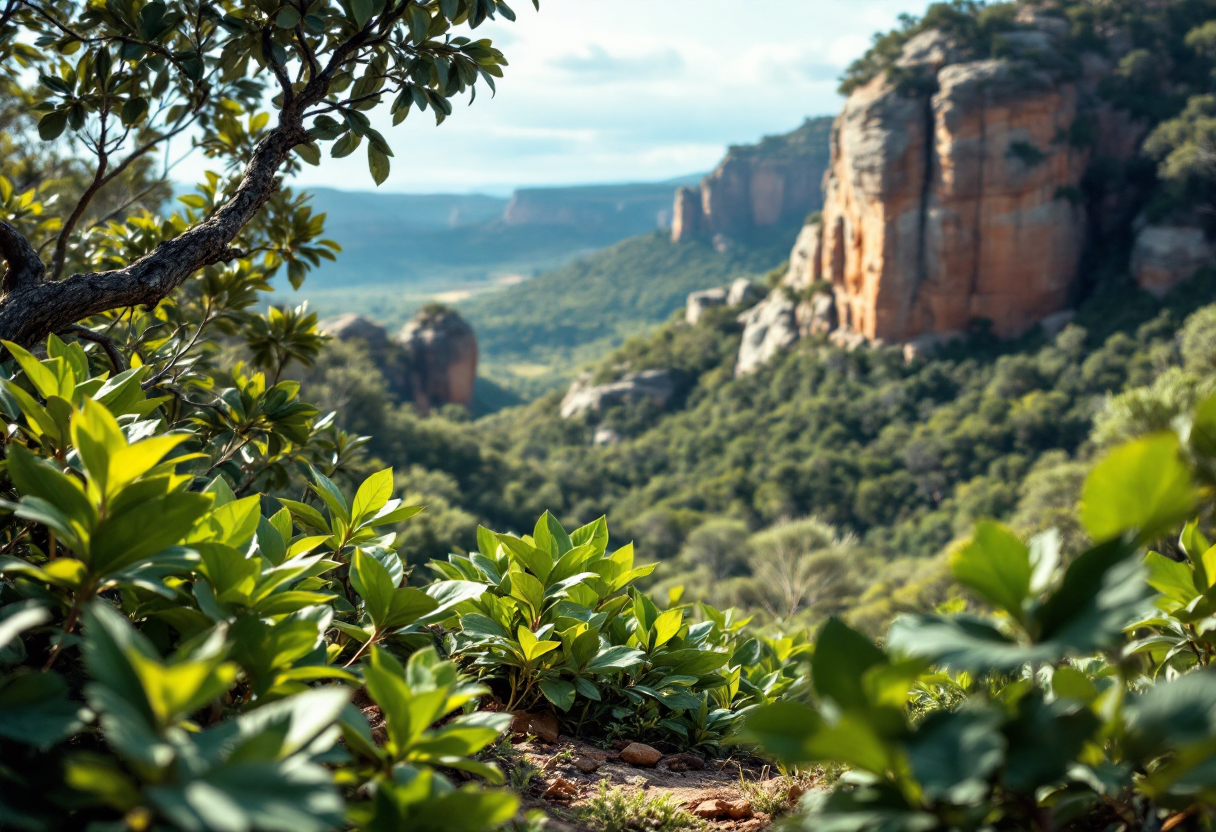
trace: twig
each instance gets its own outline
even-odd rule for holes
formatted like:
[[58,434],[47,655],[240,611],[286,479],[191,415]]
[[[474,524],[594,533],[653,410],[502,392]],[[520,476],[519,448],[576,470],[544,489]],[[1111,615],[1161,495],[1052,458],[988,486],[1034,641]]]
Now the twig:
[[125,360],[113,340],[106,335],[77,324],[72,324],[61,332],[71,334],[83,340],[98,344],[106,353],[114,369],[116,375],[126,371],[127,367]]

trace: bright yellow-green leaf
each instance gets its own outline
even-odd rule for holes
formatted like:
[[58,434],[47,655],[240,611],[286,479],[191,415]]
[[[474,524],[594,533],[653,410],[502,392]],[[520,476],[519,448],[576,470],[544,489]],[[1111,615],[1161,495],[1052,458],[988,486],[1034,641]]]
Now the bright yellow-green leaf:
[[1029,549],[1011,530],[1001,524],[989,521],[980,521],[969,541],[953,550],[950,556],[951,572],[957,581],[973,591],[985,601],[1006,612],[1018,621],[1024,621],[1024,605],[1030,594],[1032,568]]
[[1082,520],[1091,537],[1100,543],[1130,531],[1136,531],[1142,540],[1147,540],[1186,518],[1194,506],[1196,495],[1190,472],[1179,453],[1179,441],[1173,433],[1160,433],[1131,442],[1117,448],[1098,463],[1088,477],[1084,487],[1081,510]]
[[683,620],[683,611],[679,609],[665,611],[655,620],[654,631],[654,648],[660,647],[672,639],[680,630]]

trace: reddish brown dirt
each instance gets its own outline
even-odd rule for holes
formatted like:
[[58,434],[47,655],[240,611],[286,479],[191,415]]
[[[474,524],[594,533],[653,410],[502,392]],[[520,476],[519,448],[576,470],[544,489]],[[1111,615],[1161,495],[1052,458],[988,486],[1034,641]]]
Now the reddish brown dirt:
[[[748,800],[740,784],[741,777],[749,783],[761,783],[771,778],[763,763],[752,758],[729,758],[722,760],[705,760],[704,768],[696,771],[696,762],[687,755],[666,754],[655,767],[633,766],[621,760],[616,749],[604,749],[562,736],[556,743],[550,744],[534,739],[516,744],[515,749],[522,760],[540,772],[524,796],[526,809],[541,808],[550,816],[547,832],[588,832],[593,828],[578,821],[578,808],[595,793],[601,782],[633,792],[641,791],[654,798],[669,793],[677,804],[690,811],[707,801],[722,800],[734,803]],[[705,829],[738,832],[759,832],[771,826],[772,818],[757,809],[751,819],[705,821]],[[769,789],[788,788],[774,780],[769,783]]]

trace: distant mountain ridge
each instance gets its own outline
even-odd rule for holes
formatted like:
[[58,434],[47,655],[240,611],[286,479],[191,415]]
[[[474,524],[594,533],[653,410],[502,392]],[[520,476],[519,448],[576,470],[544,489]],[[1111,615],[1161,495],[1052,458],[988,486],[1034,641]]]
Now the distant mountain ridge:
[[512,272],[528,276],[560,265],[581,254],[665,226],[670,220],[670,190],[685,178],[671,182],[520,189],[511,199],[481,194],[384,194],[319,188],[314,190],[314,210],[327,213],[327,235],[341,244],[345,254],[335,263],[325,263],[310,279],[316,288],[331,288],[389,284],[410,290],[435,291],[488,281]]

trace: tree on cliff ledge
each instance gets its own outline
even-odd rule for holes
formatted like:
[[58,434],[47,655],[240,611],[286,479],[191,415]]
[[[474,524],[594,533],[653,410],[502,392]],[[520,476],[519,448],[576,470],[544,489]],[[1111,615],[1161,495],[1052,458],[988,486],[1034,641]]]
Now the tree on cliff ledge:
[[[103,345],[118,369],[126,352],[146,364],[157,353],[184,355],[208,326],[249,326],[254,355],[285,355],[301,329],[296,321],[243,313],[282,268],[297,288],[309,268],[338,248],[322,238],[323,217],[313,216],[304,199],[281,187],[280,176],[319,161],[325,147],[337,159],[364,148],[376,183],[386,179],[393,153],[367,112],[387,105],[397,126],[414,107],[431,110],[439,122],[452,113],[453,98],[495,83],[507,62],[490,41],[458,34],[498,15],[515,19],[504,0],[86,0],[0,0],[0,103],[9,118],[0,118],[0,253],[7,265],[0,283],[0,339],[31,347],[56,332]],[[152,212],[163,196],[165,175],[182,151],[200,151],[218,163],[195,194],[180,198],[187,208],[167,218]],[[196,275],[198,285],[168,305],[160,303]],[[190,304],[199,314],[193,326],[179,311]],[[42,141],[13,150],[35,131]],[[113,343],[125,332],[125,351]],[[179,377],[175,367],[160,379]]]

